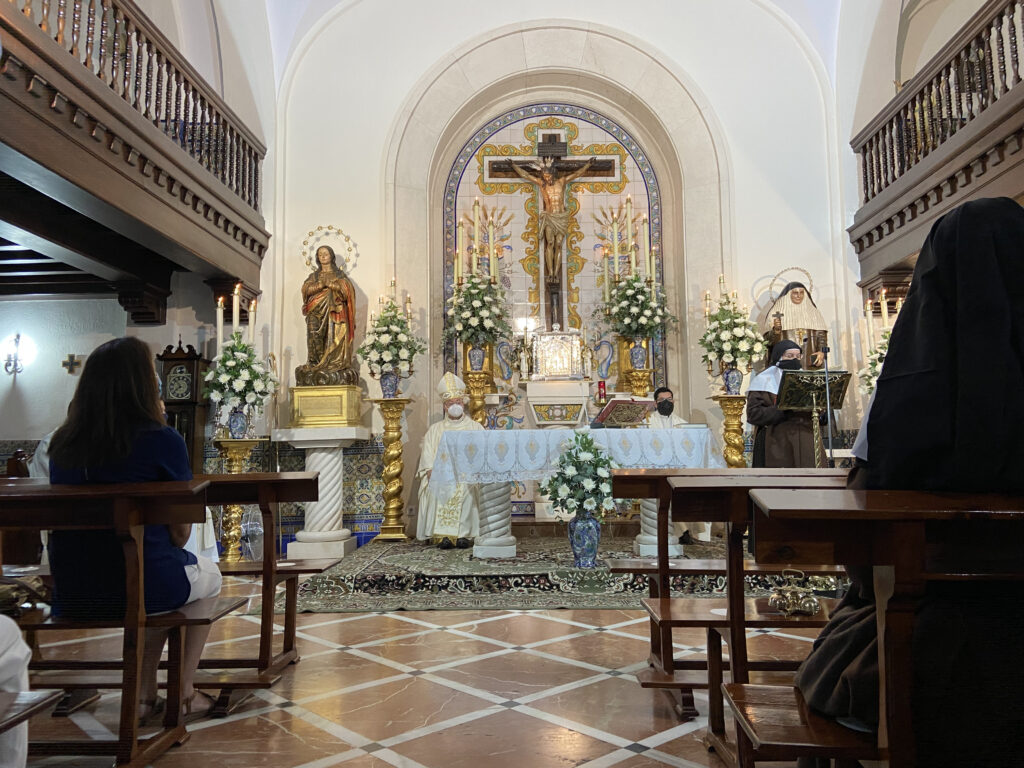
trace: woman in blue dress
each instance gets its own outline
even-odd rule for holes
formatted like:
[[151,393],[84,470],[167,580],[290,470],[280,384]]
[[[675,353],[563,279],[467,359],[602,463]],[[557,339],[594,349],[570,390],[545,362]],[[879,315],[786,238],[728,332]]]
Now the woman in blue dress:
[[[88,356],[65,422],[54,434],[50,444],[50,479],[53,484],[120,483],[185,480],[192,478],[184,439],[165,422],[152,353],[141,340],[124,337],[102,344]],[[49,541],[50,562],[54,580],[54,612],[70,618],[119,618],[125,613],[124,561],[120,543],[112,531],[55,531]],[[192,524],[146,526],[143,538],[145,609],[150,614],[174,610],[189,602],[216,595],[220,592],[221,576],[214,562],[185,551]],[[185,718],[192,720],[207,714],[213,702],[192,685],[210,626],[188,626],[185,636],[182,693]],[[157,697],[157,670],[167,630],[146,630],[140,697],[140,719],[147,725],[161,714],[165,702]]]

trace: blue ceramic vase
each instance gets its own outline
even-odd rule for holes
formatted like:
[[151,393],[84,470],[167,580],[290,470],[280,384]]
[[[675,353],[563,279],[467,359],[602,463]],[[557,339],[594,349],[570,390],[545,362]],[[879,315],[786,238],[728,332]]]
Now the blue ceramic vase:
[[471,371],[482,371],[485,359],[485,348],[481,346],[473,346],[468,349],[467,354],[469,365]]
[[725,390],[725,394],[730,395],[739,395],[744,376],[742,372],[733,364],[723,370],[722,374]]
[[235,439],[244,439],[247,435],[249,420],[244,409],[240,407],[236,407],[231,410],[228,419],[228,430],[230,438]]
[[580,568],[595,568],[596,564],[601,532],[600,523],[589,511],[580,510],[568,524],[569,539],[574,558],[574,566]]
[[381,373],[380,380],[383,398],[393,398],[397,397],[398,391],[399,375],[393,372]]
[[633,340],[629,355],[631,366],[634,370],[642,370],[646,369],[647,359],[647,351],[644,347],[642,338],[638,337]]

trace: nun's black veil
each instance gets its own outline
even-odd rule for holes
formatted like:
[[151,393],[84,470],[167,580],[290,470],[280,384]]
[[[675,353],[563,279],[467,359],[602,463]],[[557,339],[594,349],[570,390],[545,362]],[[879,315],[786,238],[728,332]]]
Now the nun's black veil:
[[869,487],[950,490],[1024,490],[1024,208],[1009,198],[970,201],[938,220],[920,253],[906,300],[893,329],[868,422]]

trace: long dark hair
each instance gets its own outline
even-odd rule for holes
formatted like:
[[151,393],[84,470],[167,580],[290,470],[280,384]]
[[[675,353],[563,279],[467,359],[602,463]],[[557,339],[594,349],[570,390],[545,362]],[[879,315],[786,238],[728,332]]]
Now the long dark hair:
[[134,438],[139,430],[148,426],[164,424],[152,354],[146,344],[135,338],[123,337],[102,344],[88,356],[65,422],[53,435],[48,453],[55,464],[68,469],[103,466],[129,455]]

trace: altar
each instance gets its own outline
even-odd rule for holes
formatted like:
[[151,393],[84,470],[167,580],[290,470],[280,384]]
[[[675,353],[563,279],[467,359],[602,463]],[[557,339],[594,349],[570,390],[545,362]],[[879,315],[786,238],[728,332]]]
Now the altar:
[[[551,476],[566,443],[577,430],[550,428],[540,429],[465,431],[447,431],[440,441],[430,482],[453,488],[457,483],[493,485],[518,481],[543,481]],[[629,468],[724,468],[725,464],[712,433],[706,425],[696,424],[672,429],[587,429],[597,445],[607,451],[617,466]],[[641,530],[634,543],[634,552],[643,555],[654,554],[657,541],[657,511],[645,508],[641,512]],[[510,505],[489,506],[481,504],[480,528],[498,534],[511,528]],[[681,556],[681,546],[672,545],[673,556]]]

